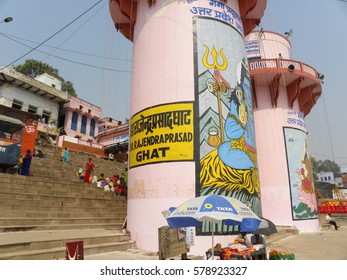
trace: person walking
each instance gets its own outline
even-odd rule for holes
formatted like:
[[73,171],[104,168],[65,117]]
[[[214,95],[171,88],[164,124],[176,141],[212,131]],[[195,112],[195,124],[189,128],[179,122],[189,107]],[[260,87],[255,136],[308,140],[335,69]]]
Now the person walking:
[[30,176],[30,168],[32,157],[30,148],[29,150],[28,148],[27,152],[24,157],[23,160],[21,171],[21,175],[28,176]]
[[92,161],[92,158],[89,158],[87,164],[86,162],[84,177],[84,182],[89,183],[90,183],[90,178],[91,174],[96,166],[95,165]]
[[326,220],[327,222],[335,227],[335,230],[338,230],[338,227],[334,219],[332,218],[330,213],[328,213],[326,217]]

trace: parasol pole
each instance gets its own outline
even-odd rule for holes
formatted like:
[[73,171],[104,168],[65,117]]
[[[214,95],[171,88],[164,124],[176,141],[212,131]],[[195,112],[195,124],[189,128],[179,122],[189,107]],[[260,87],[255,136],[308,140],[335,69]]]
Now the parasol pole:
[[214,222],[212,222],[212,260],[214,260]]

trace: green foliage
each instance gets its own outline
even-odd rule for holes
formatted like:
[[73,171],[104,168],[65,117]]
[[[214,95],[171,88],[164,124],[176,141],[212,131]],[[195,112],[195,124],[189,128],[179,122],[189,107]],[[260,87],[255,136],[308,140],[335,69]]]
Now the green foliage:
[[333,172],[335,178],[340,176],[341,175],[341,171],[340,166],[333,161],[329,160],[318,160],[318,162],[315,158],[311,157],[310,158],[313,172],[315,179],[317,176],[316,174],[320,172],[320,171],[329,172]]
[[64,81],[62,85],[62,91],[68,92],[69,95],[77,97],[77,95],[74,88],[73,83],[69,81]]
[[28,76],[32,78],[34,78],[46,72],[54,74],[59,75],[59,73],[58,69],[54,68],[51,66],[45,63],[36,60],[30,59],[29,59],[24,62],[26,63],[16,66],[15,69],[16,71]]
[[310,157],[312,169],[313,174],[314,173],[318,173],[318,162],[314,157]]
[[[15,69],[16,71],[28,76],[32,78],[34,78],[46,72],[47,73],[56,74],[54,75],[59,75],[59,70],[43,62],[32,59],[29,59],[24,62],[26,63],[16,66]],[[73,96],[77,96],[77,95],[72,82],[68,81],[64,81],[62,85],[62,91],[68,92],[68,94]]]
[[313,157],[310,157],[310,158],[312,169],[314,179],[317,180],[318,178],[318,176],[316,175],[318,172],[318,164],[317,160]]
[[322,171],[327,172],[329,171],[333,173],[335,177],[339,177],[341,174],[341,170],[339,166],[333,161],[329,160],[323,160],[325,161],[319,160],[318,163],[318,172]]

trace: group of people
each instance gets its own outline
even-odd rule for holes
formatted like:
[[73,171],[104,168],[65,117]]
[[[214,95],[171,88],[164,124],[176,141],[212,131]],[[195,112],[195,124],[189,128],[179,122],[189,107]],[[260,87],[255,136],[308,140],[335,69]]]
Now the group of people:
[[115,174],[109,177],[105,177],[104,173],[101,173],[99,179],[96,175],[92,175],[96,166],[93,162],[91,157],[89,158],[83,170],[81,167],[78,172],[81,180],[86,183],[95,183],[97,187],[103,188],[106,191],[111,191],[121,195],[127,195],[127,188],[128,176],[127,167],[121,176]]
[[262,247],[263,249],[264,250],[259,252],[261,253],[257,255],[256,259],[263,260],[267,259],[266,252],[266,243],[265,239],[262,234],[257,233],[253,233],[250,238],[250,240],[248,236],[249,234],[242,232],[242,234],[241,232],[237,238],[239,243],[241,241],[242,244],[248,247],[253,247],[257,249],[255,250],[260,250]]
[[245,245],[251,244],[254,245],[264,245],[264,247],[266,246],[266,242],[264,237],[260,234],[256,233],[252,234],[251,238],[249,239],[247,235],[247,233],[244,232],[240,233],[237,239],[242,241],[242,239]]

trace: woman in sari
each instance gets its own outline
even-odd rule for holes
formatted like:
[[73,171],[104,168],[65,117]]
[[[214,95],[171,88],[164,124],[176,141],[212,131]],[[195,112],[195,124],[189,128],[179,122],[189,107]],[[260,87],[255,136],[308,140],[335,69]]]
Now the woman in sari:
[[84,178],[84,182],[89,183],[90,183],[90,178],[91,174],[95,167],[94,163],[93,163],[91,158],[89,158],[87,164],[86,162],[85,171]]
[[28,176],[30,175],[29,171],[31,163],[32,157],[30,148],[29,150],[28,148],[27,152],[24,157],[23,160],[21,171],[21,175]]

